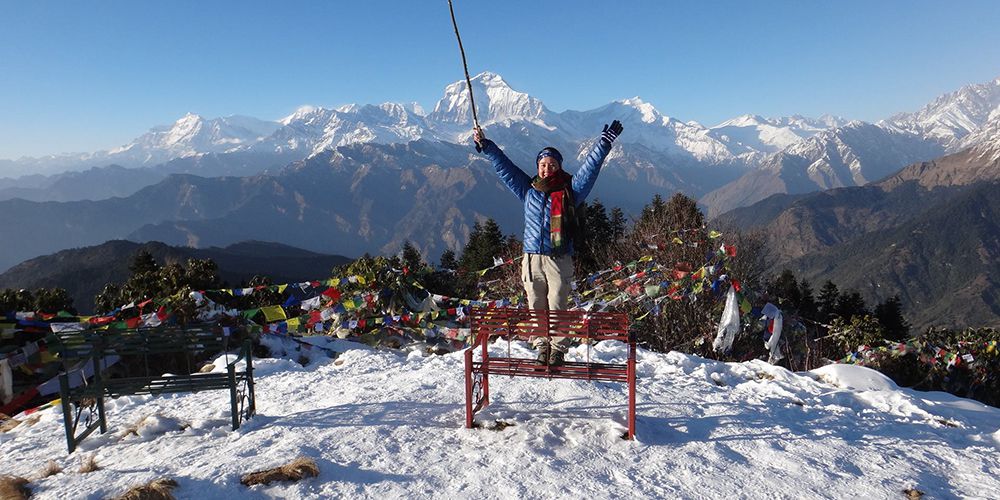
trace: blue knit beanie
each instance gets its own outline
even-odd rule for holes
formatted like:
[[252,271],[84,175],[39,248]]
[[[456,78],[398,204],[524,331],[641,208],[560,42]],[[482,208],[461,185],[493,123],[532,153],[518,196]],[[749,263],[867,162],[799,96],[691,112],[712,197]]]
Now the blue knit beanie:
[[552,157],[558,162],[561,168],[563,162],[563,158],[561,154],[558,150],[553,147],[546,147],[539,152],[536,158],[536,164],[546,157]]

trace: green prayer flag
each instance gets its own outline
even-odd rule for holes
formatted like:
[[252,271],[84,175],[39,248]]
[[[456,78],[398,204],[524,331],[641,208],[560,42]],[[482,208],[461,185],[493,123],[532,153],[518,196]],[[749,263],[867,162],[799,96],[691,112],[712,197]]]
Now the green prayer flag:
[[745,298],[747,297],[742,297],[742,298],[740,302],[740,307],[739,307],[742,314],[746,314],[750,312],[751,310],[751,306],[750,302]]

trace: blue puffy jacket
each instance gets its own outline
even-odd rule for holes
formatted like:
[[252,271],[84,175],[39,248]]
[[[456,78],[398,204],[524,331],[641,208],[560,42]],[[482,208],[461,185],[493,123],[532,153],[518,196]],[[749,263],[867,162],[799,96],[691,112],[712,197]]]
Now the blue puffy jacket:
[[[548,195],[531,188],[532,177],[513,164],[497,145],[487,139],[483,143],[483,151],[492,163],[500,179],[524,204],[525,224],[523,244],[525,253],[552,255],[550,231],[550,200]],[[601,137],[589,153],[584,164],[572,177],[572,189],[574,202],[578,205],[584,201],[592,189],[605,159],[611,150],[612,144]],[[572,241],[568,246],[567,253],[572,254]]]

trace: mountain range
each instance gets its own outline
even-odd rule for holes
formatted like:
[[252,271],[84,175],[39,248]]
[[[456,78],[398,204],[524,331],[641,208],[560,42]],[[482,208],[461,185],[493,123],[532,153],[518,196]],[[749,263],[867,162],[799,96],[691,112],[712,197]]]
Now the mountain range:
[[[0,180],[0,222],[12,235],[0,256],[0,270],[42,254],[122,238],[194,247],[223,246],[249,239],[275,241],[317,252],[349,255],[394,253],[408,239],[432,262],[443,249],[460,250],[475,222],[492,216],[507,234],[521,231],[521,212],[484,159],[470,148],[471,109],[464,80],[449,85],[430,113],[415,104],[348,105],[333,109],[305,107],[274,123],[246,117],[208,119],[188,114],[169,127],[159,127],[114,151],[0,162],[0,170],[37,173]],[[740,116],[711,127],[667,116],[639,97],[619,100],[592,110],[553,112],[540,100],[511,87],[501,76],[486,72],[471,80],[478,114],[486,132],[518,164],[530,170],[536,150],[550,144],[564,151],[568,171],[575,170],[605,124],[618,118],[626,129],[615,145],[591,197],[635,215],[653,195],[681,192],[698,199],[710,216],[771,229],[782,264],[847,243],[850,235],[901,227],[915,213],[945,199],[942,194],[963,191],[960,177],[972,184],[988,180],[996,166],[989,160],[1000,148],[1000,80],[967,86],[938,98],[916,112],[898,114],[874,124],[826,116],[820,118]],[[795,203],[807,199],[859,204],[874,203],[864,213],[830,206],[834,213],[793,218]]]
[[[1000,103],[1000,80],[970,85],[940,97],[916,112],[898,114],[874,124],[851,122],[831,115],[813,119],[800,116],[769,118],[746,114],[709,127],[667,116],[638,97],[619,100],[593,110],[553,112],[540,100],[512,88],[501,76],[486,71],[472,79],[478,114],[492,139],[528,159],[543,143],[576,152],[610,120],[620,119],[629,131],[620,138],[622,149],[634,148],[633,162],[653,161],[663,171],[687,166],[704,192],[693,192],[713,215],[783,192],[791,193],[867,183],[917,160],[927,160],[974,145],[984,125],[996,120]],[[96,200],[129,194],[172,173],[192,173],[205,176],[258,174],[335,148],[357,144],[403,144],[416,140],[469,144],[472,114],[464,80],[449,85],[430,114],[416,104],[345,105],[334,109],[306,106],[275,122],[240,116],[208,119],[190,113],[169,126],[157,127],[127,144],[109,151],[0,161],[0,199],[20,198],[42,201]],[[92,178],[111,175],[100,171],[109,165],[149,169],[114,189],[103,189],[76,174],[67,182],[65,171],[87,171]],[[207,156],[228,168],[198,170],[197,159]],[[741,174],[749,177],[727,186]],[[734,171],[718,177],[718,170]],[[76,190],[59,185],[80,185]]]

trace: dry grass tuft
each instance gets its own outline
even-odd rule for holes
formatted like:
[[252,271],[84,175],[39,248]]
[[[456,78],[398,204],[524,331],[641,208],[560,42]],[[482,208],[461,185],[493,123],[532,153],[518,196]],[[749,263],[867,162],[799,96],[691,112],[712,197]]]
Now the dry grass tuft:
[[507,427],[511,427],[515,425],[515,423],[501,420],[497,419],[493,426],[486,427],[490,430],[501,431],[507,428]]
[[143,485],[137,486],[131,488],[121,495],[113,498],[113,500],[174,500],[172,490],[178,486],[177,482],[172,479],[166,478],[160,478]]
[[0,433],[8,432],[16,427],[21,424],[21,421],[0,412]]
[[50,477],[63,471],[63,468],[53,460],[49,460],[46,464],[44,468],[39,472],[38,477],[40,479]]
[[9,500],[22,500],[30,498],[31,492],[27,485],[29,482],[26,478],[4,475],[0,477],[0,499]]
[[96,454],[92,454],[83,459],[80,466],[79,473],[84,474],[93,472],[98,470],[101,468],[97,465],[96,458]]
[[30,427],[34,425],[40,421],[41,415],[37,413],[30,415],[27,419],[20,422],[20,425],[24,425],[26,427]]
[[128,436],[131,435],[139,436],[139,431],[142,427],[150,415],[145,415],[133,423],[125,429],[124,429],[120,435],[120,439],[123,439]]
[[241,477],[241,483],[246,486],[251,486],[259,484],[266,485],[276,481],[298,481],[307,477],[314,477],[318,476],[319,470],[314,460],[306,457],[300,457],[289,463],[275,468],[250,473]]

